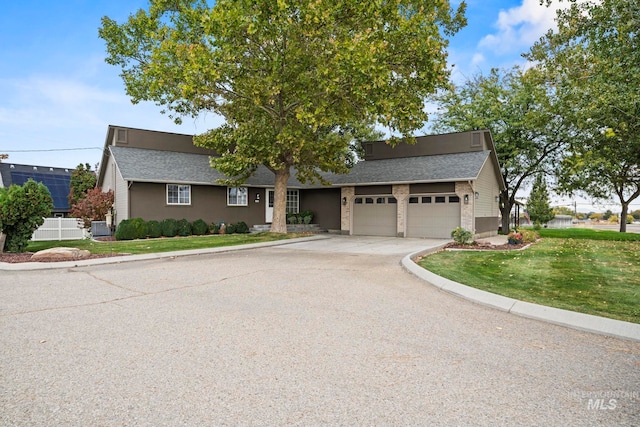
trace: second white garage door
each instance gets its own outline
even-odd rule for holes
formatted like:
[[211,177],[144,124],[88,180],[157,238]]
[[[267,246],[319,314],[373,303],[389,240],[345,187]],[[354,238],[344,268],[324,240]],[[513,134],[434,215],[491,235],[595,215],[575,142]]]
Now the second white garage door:
[[436,238],[451,238],[450,234],[452,230],[460,225],[460,218],[461,214],[460,203],[460,198],[455,195],[447,195],[415,196],[410,196],[407,211],[407,237]]
[[397,236],[397,202],[395,198],[390,196],[359,196],[354,199],[353,218],[353,235],[359,235],[382,236],[389,236],[393,237]]

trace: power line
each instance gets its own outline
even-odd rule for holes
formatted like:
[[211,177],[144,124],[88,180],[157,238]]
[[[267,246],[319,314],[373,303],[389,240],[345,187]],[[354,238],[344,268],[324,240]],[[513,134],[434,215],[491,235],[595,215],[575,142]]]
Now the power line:
[[44,149],[22,150],[8,150],[0,149],[0,152],[9,153],[16,153],[39,152],[46,152],[67,151],[90,150],[97,149],[102,151],[102,147],[84,147],[82,148],[68,148],[48,149]]

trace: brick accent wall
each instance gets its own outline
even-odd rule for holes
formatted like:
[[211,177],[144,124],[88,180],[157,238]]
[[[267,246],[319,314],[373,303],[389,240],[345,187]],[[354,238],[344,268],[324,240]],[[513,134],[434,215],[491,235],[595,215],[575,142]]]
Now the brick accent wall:
[[[471,186],[468,182],[456,182],[455,189],[456,194],[460,197],[461,215],[461,227],[475,234],[474,211],[474,205],[475,201],[474,192]],[[463,203],[465,195],[468,195],[468,204]]]
[[[355,187],[342,187],[340,200],[341,206],[341,234],[351,235],[351,225],[352,205],[355,194]],[[347,204],[342,204],[343,198],[346,198]]]
[[397,185],[393,185],[392,191],[393,195],[397,200],[397,237],[404,237],[406,228],[406,219],[407,199],[410,193],[410,184],[399,184]]

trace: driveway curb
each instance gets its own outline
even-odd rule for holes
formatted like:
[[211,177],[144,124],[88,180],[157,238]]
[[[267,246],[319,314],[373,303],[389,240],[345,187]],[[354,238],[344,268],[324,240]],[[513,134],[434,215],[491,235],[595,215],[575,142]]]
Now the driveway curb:
[[224,246],[206,249],[197,249],[136,255],[129,255],[81,260],[53,262],[33,262],[17,263],[13,264],[9,263],[0,263],[0,271],[15,271],[38,270],[56,269],[82,267],[98,265],[115,264],[138,261],[153,260],[165,258],[173,258],[177,257],[219,253],[253,249],[265,247],[285,245],[305,241],[326,239],[330,236],[316,235],[315,236],[287,239],[274,241],[231,246]]
[[520,316],[593,333],[636,341],[640,341],[640,324],[622,321],[586,314],[550,307],[518,300],[470,287],[437,275],[417,265],[413,260],[418,257],[440,250],[443,246],[416,252],[405,256],[402,260],[402,265],[407,271],[430,284],[444,291],[476,303]]

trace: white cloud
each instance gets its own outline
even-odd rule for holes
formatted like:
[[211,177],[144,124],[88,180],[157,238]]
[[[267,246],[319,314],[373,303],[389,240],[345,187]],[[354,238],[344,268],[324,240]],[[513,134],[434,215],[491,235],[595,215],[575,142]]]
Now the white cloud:
[[539,0],[524,0],[520,6],[500,11],[495,26],[498,32],[484,36],[477,46],[493,51],[498,54],[506,54],[527,49],[551,28],[556,28],[555,19],[557,9],[568,7],[569,2],[555,2],[550,8],[540,4]]
[[475,53],[472,58],[471,63],[471,65],[475,67],[478,66],[482,65],[485,61],[486,59],[484,55],[480,53]]
[[[523,0],[521,5],[499,12],[497,21],[493,24],[497,31],[482,38],[478,44],[478,48],[484,48],[500,55],[526,51],[550,29],[558,29],[555,21],[557,10],[568,8],[573,2],[553,0],[551,6],[541,5],[539,0]],[[588,0],[577,0],[578,3],[583,3]]]

